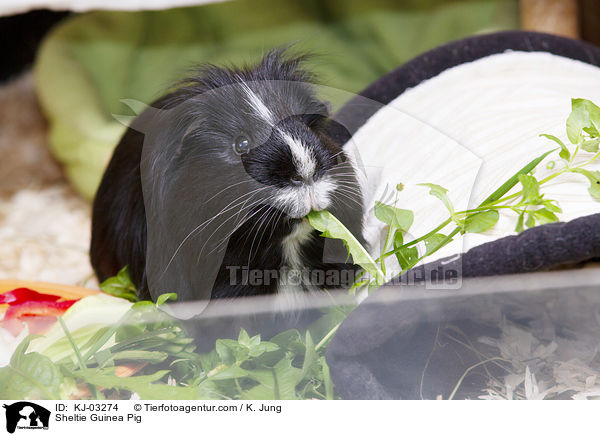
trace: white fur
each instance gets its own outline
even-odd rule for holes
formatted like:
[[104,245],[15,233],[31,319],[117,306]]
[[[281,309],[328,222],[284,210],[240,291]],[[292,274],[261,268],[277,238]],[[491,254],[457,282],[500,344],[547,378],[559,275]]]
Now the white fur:
[[313,228],[305,218],[302,222],[296,225],[290,234],[285,237],[282,242],[283,260],[290,269],[299,270],[304,267],[300,257],[300,247],[310,239]]
[[275,122],[275,118],[273,114],[269,109],[259,97],[247,84],[242,82],[243,88],[248,100],[247,100],[250,105],[253,109],[259,118],[263,119],[266,122],[271,126],[274,126]]
[[316,169],[316,162],[314,156],[306,146],[298,139],[293,137],[287,133],[280,130],[278,130],[284,141],[290,148],[296,168],[300,176],[306,181],[311,181]]
[[331,193],[335,188],[334,182],[329,177],[325,177],[311,184],[306,184],[296,187],[290,187],[279,189],[273,200],[275,205],[284,211],[293,218],[300,218],[305,216],[312,210],[322,210],[328,207],[331,201],[330,197]]
[[[311,237],[313,229],[305,218],[301,223],[297,224],[289,235],[284,238],[282,245],[283,259],[286,267],[291,274],[298,273],[302,279],[305,266],[300,256],[300,249]],[[314,291],[313,286],[309,283],[290,283],[285,281],[278,286],[278,296],[276,300],[277,309],[284,311],[297,306],[297,300],[302,299],[305,295],[305,290],[310,291]]]

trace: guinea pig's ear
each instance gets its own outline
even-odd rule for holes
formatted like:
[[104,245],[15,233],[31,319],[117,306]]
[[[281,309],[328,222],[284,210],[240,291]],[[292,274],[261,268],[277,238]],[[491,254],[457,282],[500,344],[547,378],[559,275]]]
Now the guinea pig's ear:
[[331,105],[327,102],[317,100],[302,114],[300,114],[306,125],[310,127],[315,127],[323,125],[327,120],[331,112]]
[[[231,159],[232,149],[230,144],[215,144],[211,138],[202,138],[202,128],[197,135],[189,136],[190,126],[194,123],[203,123],[203,118],[197,107],[183,103],[178,106],[161,111],[145,121],[143,128],[145,133],[140,169],[147,223],[146,273],[149,292],[154,299],[165,292],[177,292],[179,300],[204,300],[208,302],[225,254],[229,238],[248,217],[257,205],[265,202],[264,190],[245,171],[241,161]],[[188,143],[182,148],[183,139],[197,143]]]

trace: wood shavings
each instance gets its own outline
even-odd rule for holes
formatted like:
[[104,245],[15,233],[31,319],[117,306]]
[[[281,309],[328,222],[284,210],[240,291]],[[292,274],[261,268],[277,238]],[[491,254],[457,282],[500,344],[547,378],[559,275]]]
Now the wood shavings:
[[90,236],[90,205],[79,198],[65,185],[60,184],[39,190],[25,189],[6,199],[0,199],[0,278],[44,281],[63,284],[83,285],[90,287],[97,287],[93,274],[88,255]]

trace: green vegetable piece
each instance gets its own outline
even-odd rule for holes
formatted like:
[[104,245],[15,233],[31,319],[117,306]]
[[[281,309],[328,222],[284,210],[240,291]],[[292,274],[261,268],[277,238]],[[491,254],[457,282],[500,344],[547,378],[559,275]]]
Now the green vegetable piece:
[[132,282],[128,273],[127,265],[115,276],[109,278],[100,284],[100,289],[104,292],[119,298],[123,298],[133,302],[138,301],[136,288]]
[[524,229],[524,221],[525,209],[523,209],[519,214],[515,231],[519,233],[523,231]]
[[508,180],[499,188],[495,191],[479,205],[482,207],[488,204],[496,201],[500,199],[511,189],[519,182],[519,175],[524,174],[530,173],[546,157],[553,152],[557,150],[555,149],[547,152],[536,158],[523,167]]
[[466,232],[475,233],[481,233],[486,231],[493,227],[497,223],[499,219],[499,214],[497,210],[490,210],[486,211],[480,212],[467,216],[465,220],[464,228]]
[[452,216],[454,214],[454,208],[447,194],[448,190],[439,185],[431,183],[422,183],[417,186],[424,186],[430,188],[429,194],[434,196],[441,200]]
[[600,138],[597,138],[593,139],[584,141],[581,145],[581,148],[585,151],[593,153],[597,153],[599,150]]
[[563,159],[568,161],[570,159],[571,155],[570,151],[569,150],[566,146],[560,139],[555,136],[548,134],[543,134],[539,135],[547,138],[555,142],[561,147],[561,151],[559,152],[559,156]]
[[30,335],[22,341],[12,355],[9,365],[0,369],[0,397],[6,399],[59,399],[59,394],[64,378],[58,367],[47,357],[39,353],[35,352],[26,353],[30,341],[41,335]]
[[176,301],[178,297],[176,293],[165,293],[160,295],[157,299],[156,304],[158,306],[164,305],[162,304],[166,303],[169,299],[170,300]]
[[554,168],[555,166],[555,161],[549,161],[546,166],[546,168],[550,170]]
[[413,223],[414,215],[412,211],[398,208],[376,201],[374,211],[377,218],[382,222],[388,225],[393,229],[401,229],[404,231],[408,231]]
[[333,382],[331,378],[330,373],[329,367],[326,361],[325,357],[321,357],[321,362],[326,393],[326,400],[334,400],[334,391]]
[[399,250],[396,253],[397,260],[403,271],[410,269],[418,261],[419,257],[418,249],[414,246],[410,247],[403,247],[403,235],[401,231],[397,231],[395,235],[394,242],[394,246],[395,250]]
[[396,254],[397,259],[403,271],[405,271],[411,268],[415,265],[419,258],[418,251],[416,247],[408,247],[399,250]]
[[542,208],[535,211],[534,212],[535,218],[538,223],[543,224],[551,223],[559,221],[558,217],[551,211],[545,208]]
[[539,191],[539,183],[535,177],[527,174],[519,174],[518,177],[519,181],[523,187],[522,192],[522,202],[526,204],[535,205],[540,204],[541,198]]
[[592,197],[596,199],[600,199],[600,171],[593,171],[587,170],[580,168],[578,168],[571,171],[584,175],[590,182],[590,186],[588,189],[588,191]]
[[525,222],[525,225],[529,228],[534,227],[535,225],[535,215],[533,210],[531,210],[527,212],[527,218]]
[[121,377],[115,376],[115,367],[109,367],[101,370],[91,369],[84,371],[75,371],[73,375],[88,382],[88,384],[102,387],[108,389],[120,389],[137,393],[141,399],[178,399],[182,400],[201,399],[197,388],[193,387],[173,386],[158,381],[167,376],[169,370],[162,370],[149,375],[125,377]]
[[242,328],[238,336],[238,343],[244,346],[249,347],[250,345],[250,338],[247,332]]
[[556,200],[544,200],[542,203],[547,210],[552,211],[550,212],[562,213],[562,209],[561,208]]
[[304,359],[302,367],[302,371],[300,377],[301,379],[307,376],[313,369],[318,360],[318,355],[315,348],[312,338],[309,331],[306,331],[305,342],[306,352],[304,356]]
[[446,239],[446,235],[439,233],[437,233],[430,236],[424,240],[425,245],[426,249],[426,255],[430,254],[431,252],[436,251],[439,247],[440,249],[440,244]]
[[588,134],[592,134],[592,136],[598,136],[598,127],[600,124],[600,108],[590,101],[585,99],[572,99],[572,110],[567,120],[567,135],[570,141],[574,144],[580,144],[583,140],[584,129],[586,129]]
[[353,262],[359,265],[373,276],[378,284],[383,284],[385,280],[384,274],[366,250],[346,227],[334,216],[326,210],[320,211],[311,211],[307,216],[309,223],[317,230],[321,232],[321,236],[342,240],[353,258]]

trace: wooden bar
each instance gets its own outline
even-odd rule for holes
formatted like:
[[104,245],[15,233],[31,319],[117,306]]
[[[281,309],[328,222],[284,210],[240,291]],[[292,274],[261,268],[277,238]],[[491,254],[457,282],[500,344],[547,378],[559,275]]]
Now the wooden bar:
[[580,34],[579,28],[578,9],[578,0],[520,0],[521,29],[549,33],[574,38],[579,38]]

